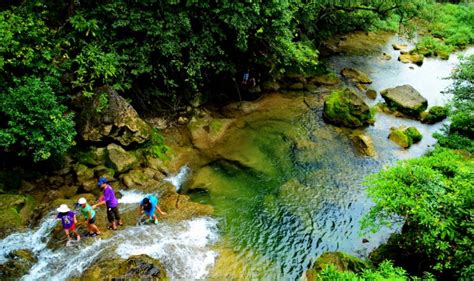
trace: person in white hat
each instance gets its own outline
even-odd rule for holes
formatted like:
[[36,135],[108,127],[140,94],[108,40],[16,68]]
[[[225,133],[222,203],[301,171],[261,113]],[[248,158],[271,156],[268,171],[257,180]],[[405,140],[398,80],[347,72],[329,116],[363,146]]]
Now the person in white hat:
[[86,199],[82,197],[78,201],[78,205],[80,205],[80,210],[82,214],[83,214],[85,219],[84,223],[87,224],[88,234],[85,236],[91,236],[93,237],[101,234],[100,230],[98,228],[95,224],[96,214],[95,210],[88,204]]
[[57,208],[58,213],[57,218],[59,221],[60,219],[64,230],[69,243],[70,237],[70,232],[73,232],[76,236],[78,242],[80,240],[80,236],[75,228],[77,221],[75,212],[71,211],[66,204],[62,204],[59,208]]

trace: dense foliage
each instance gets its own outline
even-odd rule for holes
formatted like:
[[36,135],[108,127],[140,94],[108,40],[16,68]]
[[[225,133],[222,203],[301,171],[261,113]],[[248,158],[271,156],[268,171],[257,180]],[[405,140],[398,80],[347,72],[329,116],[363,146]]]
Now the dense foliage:
[[[335,33],[370,28],[387,16],[401,21],[415,15],[420,8],[427,4],[428,0],[358,1],[256,1],[160,1],[152,0],[134,1],[120,0],[94,1],[88,0],[70,1],[34,0],[30,1],[11,1],[0,4],[0,91],[6,100],[12,100],[15,93],[38,91],[31,83],[22,84],[17,81],[25,81],[32,77],[48,84],[47,104],[58,104],[57,110],[64,112],[81,110],[80,96],[92,98],[98,87],[106,85],[130,99],[134,107],[144,113],[158,112],[165,109],[178,110],[198,96],[210,99],[223,96],[227,99],[247,88],[241,85],[244,73],[257,82],[292,71],[311,71],[318,63],[318,47],[320,39]],[[50,128],[36,133],[50,133],[35,140],[44,139],[50,147],[45,150],[43,145],[32,145],[33,138],[11,134],[2,141],[3,150],[22,155],[34,155],[35,160],[47,158],[51,149],[62,152],[74,142],[60,137],[49,140],[54,134]],[[11,113],[2,108],[0,116],[4,117],[1,126],[2,132],[22,131],[17,122],[11,122]],[[60,124],[70,124],[73,115],[52,113]],[[74,136],[74,127],[55,127],[56,131],[66,131],[69,136]],[[30,144],[15,145],[21,138]],[[48,119],[34,121],[46,125]],[[24,108],[11,109],[23,113]],[[107,106],[107,100],[101,100],[101,104]],[[19,86],[32,88],[14,89]],[[14,107],[21,103],[9,103]]]
[[[469,278],[474,274],[474,262],[472,258],[472,242],[474,238],[474,222],[472,216],[474,212],[474,162],[472,158],[473,146],[473,131],[474,55],[464,60],[453,75],[454,83],[450,92],[453,96],[453,108],[450,126],[446,128],[444,134],[437,134],[440,146],[424,157],[402,162],[373,176],[368,182],[368,191],[375,204],[364,221],[365,227],[376,229],[383,225],[403,224],[401,235],[395,243],[405,258],[417,263],[418,270],[432,270],[441,276],[448,277]],[[400,260],[395,262],[403,264]]]
[[444,58],[448,58],[450,53],[456,50],[463,49],[470,44],[474,43],[474,5],[470,4],[460,5],[446,4],[444,5],[438,4],[427,7],[422,15],[422,25],[424,25],[428,34],[420,38],[416,46],[416,52],[429,56],[438,56]]
[[[366,269],[359,273],[348,271],[341,272],[337,270],[332,266],[329,266],[322,271],[318,276],[319,280],[324,281],[328,280],[351,281],[360,281],[364,280],[383,281],[381,280],[400,281],[411,280],[403,269],[398,267],[394,267],[389,261],[385,261],[380,264],[378,268],[374,269]],[[424,280],[431,280],[428,275]]]

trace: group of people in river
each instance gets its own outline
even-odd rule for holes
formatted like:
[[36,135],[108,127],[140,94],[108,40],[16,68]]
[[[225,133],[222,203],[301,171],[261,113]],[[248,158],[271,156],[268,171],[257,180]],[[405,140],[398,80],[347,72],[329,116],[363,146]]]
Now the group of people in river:
[[[57,219],[61,221],[67,240],[71,241],[71,231],[76,237],[77,241],[79,241],[81,237],[76,229],[76,225],[83,224],[87,225],[87,232],[86,236],[94,237],[101,234],[100,230],[95,223],[96,219],[96,213],[95,209],[103,205],[105,205],[107,209],[106,211],[109,224],[107,228],[111,230],[117,230],[117,227],[123,225],[118,207],[119,203],[112,188],[105,177],[100,177],[96,185],[101,188],[103,193],[97,203],[91,206],[84,197],[80,198],[76,204],[84,218],[83,223],[78,223],[76,213],[67,206],[67,204],[62,204],[57,210],[58,212]],[[139,202],[139,213],[146,215],[146,222],[149,223],[158,224],[158,219],[156,215],[156,210],[162,215],[167,215],[158,206],[158,198],[153,194],[149,194]]]

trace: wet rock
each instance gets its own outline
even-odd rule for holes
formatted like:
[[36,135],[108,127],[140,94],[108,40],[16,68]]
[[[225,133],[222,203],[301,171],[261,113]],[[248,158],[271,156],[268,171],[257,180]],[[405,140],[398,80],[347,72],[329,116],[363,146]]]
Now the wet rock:
[[165,269],[158,260],[152,258],[146,255],[141,255],[137,256],[132,256],[125,260],[116,258],[117,259],[108,259],[99,261],[85,271],[81,277],[81,280],[156,280],[168,280]]
[[21,193],[25,193],[33,191],[35,187],[36,186],[31,183],[27,181],[23,180],[21,182],[20,191]]
[[446,107],[440,106],[434,106],[430,108],[428,112],[422,112],[420,115],[420,121],[424,123],[431,124],[433,124],[441,121],[447,118],[448,110]]
[[193,118],[189,124],[188,128],[190,129],[191,135],[191,140],[195,147],[199,149],[208,149],[210,148],[223,137],[225,132],[234,121],[232,119],[220,118],[213,118],[209,116],[204,117],[199,119]]
[[408,48],[408,45],[404,44],[392,44],[393,49],[396,50],[404,50]]
[[0,264],[0,280],[18,280],[29,271],[29,270],[37,261],[37,260],[33,253],[27,250],[21,249],[7,254],[8,260],[6,263]]
[[98,148],[92,147],[89,151],[77,153],[76,157],[78,160],[78,162],[87,165],[91,166],[104,165],[106,161],[106,157],[107,151],[105,147],[100,147]]
[[420,132],[414,127],[409,127],[401,126],[397,128],[393,127],[390,130],[389,139],[397,144],[403,148],[408,148],[414,143],[415,143],[419,142],[422,138],[422,136]]
[[[125,146],[135,143],[143,143],[149,139],[151,132],[151,127],[140,118],[134,108],[122,97],[109,87],[104,87],[98,90],[93,101],[84,108],[79,119],[79,130],[80,134],[85,141],[100,142],[108,139],[112,139],[119,142]],[[103,97],[107,97],[107,102],[104,106]]]
[[356,83],[356,88],[362,92],[365,92],[367,89],[367,85],[365,84]]
[[164,174],[169,174],[170,172],[166,164],[162,159],[154,157],[155,156],[150,155],[146,155],[145,158],[145,162],[146,166],[152,169],[159,171]]
[[114,168],[118,173],[122,173],[126,171],[131,169],[138,164],[138,159],[132,154],[126,151],[121,146],[114,144],[110,144],[107,146],[108,156],[108,157]]
[[348,88],[335,91],[325,99],[323,116],[326,121],[335,125],[353,128],[361,127],[362,126],[373,123],[373,115],[368,105],[358,96]]
[[401,54],[398,58],[399,61],[403,63],[413,63],[420,66],[422,65],[424,60],[424,56],[420,54],[412,53],[414,54],[408,53],[403,53],[405,54]]
[[370,136],[364,134],[359,132],[357,132],[351,138],[353,143],[355,147],[361,154],[372,157],[376,156],[376,152],[374,144]]
[[311,281],[320,280],[318,274],[330,265],[334,266],[337,271],[361,272],[369,267],[367,263],[358,258],[345,253],[339,252],[326,252],[321,255],[315,262],[313,266],[308,270],[305,273],[306,280]]
[[332,86],[336,85],[341,82],[340,81],[339,78],[335,75],[331,73],[329,74],[314,76],[309,77],[308,82],[310,84],[320,85],[327,86]]
[[64,178],[60,176],[50,176],[49,178],[48,176],[48,181],[50,184],[51,185],[55,187],[58,187],[64,184]]
[[159,200],[159,205],[162,210],[168,213],[165,217],[168,220],[181,220],[188,219],[199,216],[209,216],[213,214],[214,210],[212,206],[198,203],[192,202],[189,196],[179,194],[174,191],[168,191],[163,193]]
[[348,78],[354,82],[364,84],[368,84],[372,83],[372,81],[367,74],[361,71],[351,68],[343,68],[341,71],[341,75],[346,78]]
[[377,91],[371,88],[369,88],[366,92],[367,97],[374,100],[375,98],[376,100],[377,95]]
[[[93,178],[86,181],[82,182],[81,187],[82,185],[83,190],[87,192],[93,192],[98,190],[97,183],[97,179]],[[110,181],[112,179],[108,178],[106,178]]]
[[401,112],[410,116],[417,118],[421,112],[422,112],[427,108],[428,104],[427,100],[415,89],[409,85],[404,85],[393,88],[385,89],[380,92],[385,101],[389,107],[393,109]]

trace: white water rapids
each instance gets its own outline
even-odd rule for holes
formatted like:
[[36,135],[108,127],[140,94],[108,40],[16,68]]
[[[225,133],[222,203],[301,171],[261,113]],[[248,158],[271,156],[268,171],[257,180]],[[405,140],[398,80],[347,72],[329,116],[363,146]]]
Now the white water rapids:
[[[0,265],[8,261],[8,254],[13,251],[21,249],[30,250],[39,260],[21,280],[65,280],[73,276],[79,276],[102,255],[110,255],[120,257],[125,259],[131,256],[145,254],[160,261],[164,266],[170,280],[197,280],[205,278],[217,257],[217,253],[210,249],[210,245],[217,241],[217,221],[211,218],[200,218],[174,223],[163,222],[156,226],[143,225],[139,226],[131,226],[119,231],[113,236],[107,239],[94,238],[92,243],[77,242],[73,247],[65,247],[54,250],[46,248],[56,224],[55,213],[52,212],[42,220],[38,228],[25,232],[12,234],[0,241]],[[146,194],[136,191],[119,191],[122,193],[121,204],[129,204],[138,203]]]

